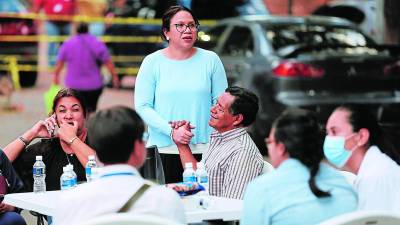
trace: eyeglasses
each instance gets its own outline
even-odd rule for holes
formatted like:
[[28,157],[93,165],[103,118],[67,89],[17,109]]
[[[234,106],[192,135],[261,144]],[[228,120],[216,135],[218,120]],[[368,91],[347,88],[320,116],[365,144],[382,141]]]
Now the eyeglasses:
[[191,24],[173,24],[176,28],[176,30],[180,33],[184,33],[187,29],[188,27],[190,31],[197,31],[199,27],[199,24],[189,23]]

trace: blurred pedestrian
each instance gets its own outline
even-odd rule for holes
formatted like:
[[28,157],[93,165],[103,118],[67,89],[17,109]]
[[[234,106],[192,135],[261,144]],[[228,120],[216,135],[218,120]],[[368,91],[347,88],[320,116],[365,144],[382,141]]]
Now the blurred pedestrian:
[[[197,37],[199,22],[189,9],[181,6],[171,6],[164,14],[162,20],[162,38],[168,42],[168,46],[145,57],[141,65],[136,82],[134,103],[137,111],[148,125],[149,137],[148,146],[156,145],[161,153],[165,175],[166,183],[181,181],[183,170],[175,143],[192,144],[191,149],[199,161],[203,152],[207,148],[212,128],[207,124],[211,114],[209,110],[223,92],[227,86],[227,80],[223,65],[220,59],[214,52],[194,47]],[[185,120],[197,127],[193,134],[182,127],[178,129],[172,129],[168,122]]]
[[[103,18],[105,15],[107,8],[107,0],[77,0],[77,7],[78,15],[83,16],[89,17],[92,20],[96,18]],[[95,36],[101,36],[104,34],[105,28],[104,22],[98,21],[90,21],[89,26],[89,33]]]
[[89,113],[96,111],[98,101],[103,89],[103,78],[101,74],[101,66],[104,64],[112,75],[112,83],[115,88],[119,88],[119,79],[107,48],[105,44],[92,35],[88,33],[88,25],[83,23],[77,26],[77,34],[72,37],[63,43],[58,54],[56,67],[54,73],[54,83],[59,85],[60,74],[65,63],[67,63],[67,67],[65,81],[65,86],[74,90],[81,94],[86,101],[88,114]]
[[[68,18],[63,18],[63,16],[71,16],[75,15],[76,11],[76,0],[34,0],[33,9],[33,13],[39,13],[43,9],[46,16],[52,17],[45,20],[45,26],[46,34],[50,36],[71,35],[71,25],[72,19],[67,17]],[[55,66],[55,60],[59,45],[58,43],[53,41],[49,41],[48,46],[48,60],[49,66]],[[61,16],[61,20],[57,19]]]

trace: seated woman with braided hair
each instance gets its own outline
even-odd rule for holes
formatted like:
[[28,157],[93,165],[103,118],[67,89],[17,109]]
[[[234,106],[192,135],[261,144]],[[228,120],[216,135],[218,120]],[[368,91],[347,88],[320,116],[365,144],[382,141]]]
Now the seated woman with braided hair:
[[315,115],[311,112],[299,109],[292,109],[283,113],[273,124],[270,134],[266,141],[271,162],[276,170],[258,177],[248,185],[244,197],[244,213],[240,225],[264,225],[271,224],[275,225],[292,224],[317,224],[332,217],[355,210],[357,206],[357,196],[353,189],[339,172],[327,164],[322,162],[323,158],[323,134],[320,128]]

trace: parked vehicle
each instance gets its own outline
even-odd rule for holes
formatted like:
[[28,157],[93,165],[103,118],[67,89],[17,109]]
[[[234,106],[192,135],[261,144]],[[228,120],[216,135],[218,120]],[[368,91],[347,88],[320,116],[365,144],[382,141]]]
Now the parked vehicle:
[[333,0],[322,6],[316,9],[312,14],[314,15],[333,16],[350,20],[352,22],[358,25],[362,32],[372,38],[378,43],[383,42],[383,30],[378,23],[379,21],[377,17],[377,8],[378,0]]
[[[30,42],[14,41],[16,42],[2,41],[0,40],[0,74],[7,74],[9,71],[8,67],[10,62],[8,56],[15,56],[17,60],[18,65],[23,66],[34,66],[30,68],[26,68],[19,67],[20,71],[19,72],[20,82],[21,86],[26,87],[34,86],[37,78],[37,72],[36,68],[38,55],[38,42]],[[0,17],[0,37],[11,37],[16,35],[21,36],[32,36],[37,34],[33,19]],[[7,13],[26,13],[27,11],[24,5],[18,0],[1,0],[0,7],[0,14]]]
[[399,49],[376,45],[374,41],[360,32],[354,24],[340,18],[311,16],[304,17],[247,16],[227,19],[221,21],[215,26],[206,31],[199,34],[198,46],[215,51],[221,58],[228,76],[229,85],[238,85],[254,91],[259,95],[261,102],[261,109],[256,122],[250,130],[257,145],[261,148],[265,149],[264,139],[268,133],[272,122],[286,107],[303,107],[318,111],[322,122],[325,122],[328,113],[336,106],[343,103],[358,103],[367,104],[382,109],[400,102],[400,72]]

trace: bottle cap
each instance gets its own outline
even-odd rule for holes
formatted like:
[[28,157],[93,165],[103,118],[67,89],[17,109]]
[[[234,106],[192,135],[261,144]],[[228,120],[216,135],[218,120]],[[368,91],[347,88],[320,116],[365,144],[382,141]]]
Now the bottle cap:
[[89,155],[88,158],[90,160],[95,160],[95,156],[93,155]]
[[65,167],[67,167],[72,170],[73,170],[73,165],[71,164],[69,164]]
[[191,162],[187,162],[186,164],[185,162],[185,168],[193,168],[193,166]]
[[42,156],[41,155],[37,155],[36,158],[36,160],[42,160]]
[[202,162],[198,162],[197,165],[198,170],[199,168],[204,169],[204,163]]
[[66,166],[63,167],[63,172],[67,172],[69,168]]

